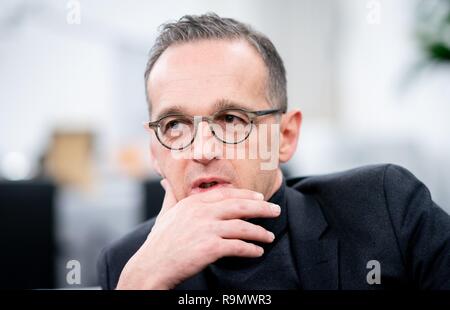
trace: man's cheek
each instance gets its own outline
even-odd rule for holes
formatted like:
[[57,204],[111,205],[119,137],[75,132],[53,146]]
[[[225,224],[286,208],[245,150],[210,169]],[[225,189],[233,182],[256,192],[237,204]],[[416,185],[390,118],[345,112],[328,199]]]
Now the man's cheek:
[[172,182],[170,183],[173,184],[173,179],[174,179],[171,175],[174,171],[170,169],[170,165],[166,162],[168,161],[163,161],[161,172],[162,172],[161,176],[164,178],[170,179],[168,180]]
[[153,161],[155,169],[162,178],[167,178],[169,169],[168,171],[167,167],[169,166],[167,162],[167,161],[162,154],[157,154]]
[[153,139],[150,143],[150,152],[151,162],[154,169],[160,176],[164,177],[163,174],[164,169],[163,150],[155,143],[160,143],[157,141],[153,141]]

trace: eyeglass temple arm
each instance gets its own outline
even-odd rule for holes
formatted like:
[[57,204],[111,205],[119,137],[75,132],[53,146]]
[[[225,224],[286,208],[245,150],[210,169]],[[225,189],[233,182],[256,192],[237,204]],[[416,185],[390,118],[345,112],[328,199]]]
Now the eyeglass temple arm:
[[150,128],[154,128],[158,126],[158,122],[160,121],[155,121],[153,122],[147,122],[143,125],[145,125]]
[[251,112],[253,113],[257,116],[261,116],[275,113],[282,112],[282,110],[280,109],[271,109],[271,110],[255,111]]

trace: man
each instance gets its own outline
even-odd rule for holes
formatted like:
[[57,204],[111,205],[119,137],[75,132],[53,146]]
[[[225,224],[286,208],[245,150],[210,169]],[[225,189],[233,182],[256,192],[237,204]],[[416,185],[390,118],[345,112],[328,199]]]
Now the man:
[[[135,230],[103,251],[99,263],[100,282],[103,289],[211,289],[222,288],[245,289],[375,289],[398,288],[450,289],[450,217],[434,204],[426,187],[405,169],[392,165],[369,166],[337,174],[285,180],[278,165],[288,161],[295,153],[302,117],[300,111],[287,111],[285,70],[281,58],[268,38],[235,20],[207,14],[199,16],[185,16],[177,22],[166,24],[151,51],[145,75],[146,89],[151,121],[147,127],[152,133],[151,150],[156,168],[163,178],[161,183],[165,190],[165,197],[161,211],[157,217],[144,223]],[[260,145],[267,147],[275,167],[266,166],[268,157],[261,154]],[[244,157],[235,155],[241,150]]]

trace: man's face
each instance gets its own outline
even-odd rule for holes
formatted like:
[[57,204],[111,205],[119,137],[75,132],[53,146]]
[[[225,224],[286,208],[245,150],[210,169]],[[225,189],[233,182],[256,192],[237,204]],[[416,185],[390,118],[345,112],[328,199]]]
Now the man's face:
[[[204,40],[172,46],[165,50],[155,64],[150,74],[147,85],[152,106],[151,121],[157,120],[169,109],[175,107],[186,115],[195,116],[209,116],[221,108],[219,104],[225,102],[234,104],[251,111],[272,109],[266,97],[266,84],[267,70],[263,61],[259,55],[247,42],[239,40]],[[207,146],[223,144],[213,136],[206,122],[200,122],[199,130],[192,145],[181,152],[188,152],[191,158],[181,158],[168,149],[162,146],[152,134],[151,148],[155,163],[162,176],[168,180],[172,187],[178,200],[207,189],[198,186],[200,182],[215,181],[219,183],[208,190],[224,186],[249,189],[263,193],[267,200],[280,185],[281,175],[278,168],[267,170],[262,168],[262,162],[268,162],[260,158],[259,151],[255,160],[246,155],[244,159],[239,159],[234,156],[225,156],[227,148],[245,148],[247,152],[252,143],[272,143],[274,139],[260,141],[250,138],[258,136],[258,126],[254,127],[249,138],[240,144],[224,144],[219,148],[213,148]],[[269,115],[258,118],[256,122],[270,126],[277,123],[277,116]],[[271,135],[270,130],[267,135]]]

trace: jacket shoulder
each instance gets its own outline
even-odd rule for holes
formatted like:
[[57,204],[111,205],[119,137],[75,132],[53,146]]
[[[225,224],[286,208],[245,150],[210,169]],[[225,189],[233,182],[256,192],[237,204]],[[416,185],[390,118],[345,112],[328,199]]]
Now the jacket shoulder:
[[356,168],[334,173],[318,175],[305,176],[294,178],[287,180],[287,185],[301,191],[313,191],[319,186],[334,186],[339,183],[367,183],[379,181],[388,169],[393,169],[407,171],[407,170],[399,166],[392,164],[380,164],[376,165],[369,165]]
[[438,289],[450,289],[450,216],[433,201],[429,189],[407,169],[393,164],[383,164],[362,167],[333,174],[303,177],[288,180],[288,186],[304,194],[312,196],[319,204],[333,234],[341,240],[341,253],[347,253],[354,261],[364,256],[364,262],[375,257],[381,262],[390,262],[385,267],[393,275],[407,279],[417,288]]
[[417,187],[424,186],[410,171],[400,166],[392,164],[378,164],[365,166],[330,174],[300,177],[287,180],[287,185],[303,193],[321,196],[330,196],[334,198],[338,193],[342,200],[346,198],[353,200],[360,196],[370,197],[373,202],[374,196],[381,198],[380,196],[390,195],[417,189]]
[[[405,210],[409,205],[409,199],[419,190],[431,202],[431,197],[425,186],[413,174],[403,167],[391,164],[380,164],[361,167],[336,173],[322,175],[302,177],[290,180],[288,186],[304,194],[312,196],[318,201],[324,213],[331,220],[335,217],[339,217],[339,221],[348,221],[347,225],[354,225],[361,222],[361,218],[374,223],[380,223],[380,219],[385,219],[390,223],[392,219],[392,213],[403,215]],[[398,222],[389,224],[400,224]]]
[[155,222],[155,218],[153,218],[141,224],[132,231],[121,238],[113,242],[102,250],[98,260],[97,267],[98,271],[99,283],[102,289],[115,289],[122,270],[127,262],[142,245],[145,241]]

